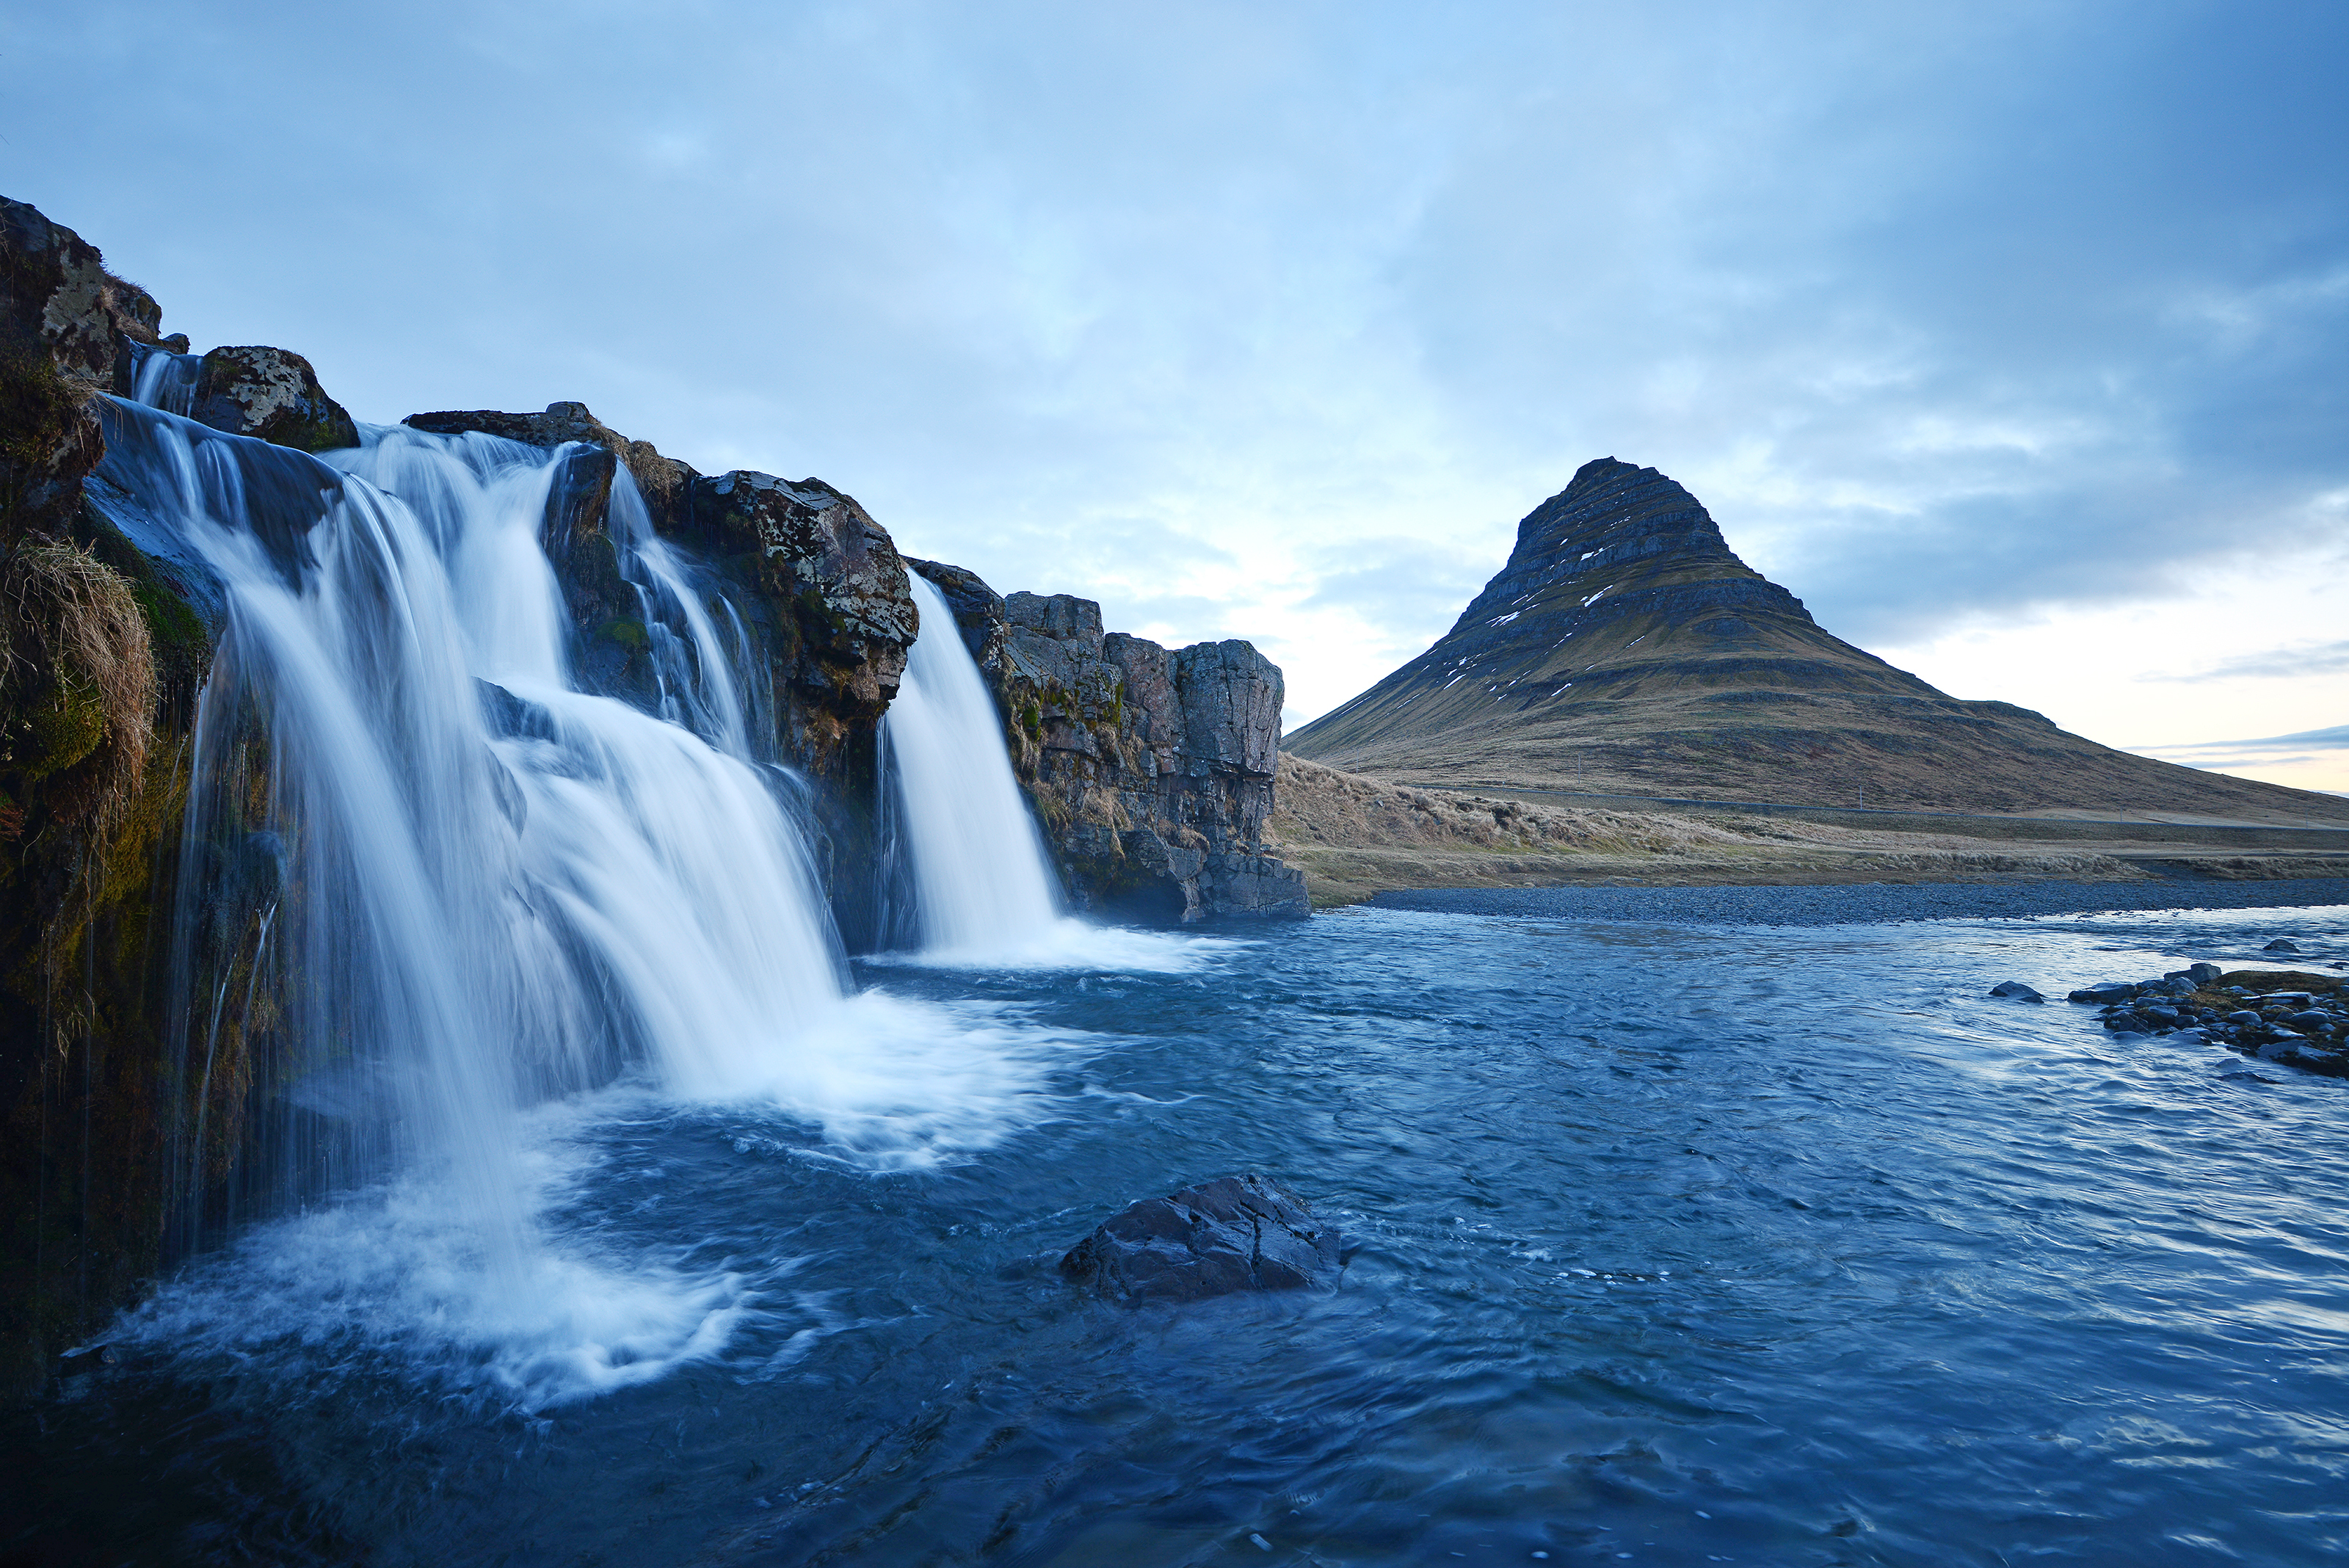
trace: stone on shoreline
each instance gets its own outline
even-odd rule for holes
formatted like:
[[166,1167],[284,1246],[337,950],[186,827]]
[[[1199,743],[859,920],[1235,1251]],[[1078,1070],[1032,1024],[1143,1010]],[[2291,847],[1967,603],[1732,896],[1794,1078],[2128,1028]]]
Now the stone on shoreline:
[[2014,981],[2006,981],[1992,988],[1989,994],[1993,997],[2038,1002],[2044,1002],[2045,997],[2037,991],[2025,983]]

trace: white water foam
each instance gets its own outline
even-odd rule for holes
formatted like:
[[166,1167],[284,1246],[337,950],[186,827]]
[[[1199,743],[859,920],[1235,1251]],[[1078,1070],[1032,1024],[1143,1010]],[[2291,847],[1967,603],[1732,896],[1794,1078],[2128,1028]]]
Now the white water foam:
[[301,1376],[305,1366],[334,1378],[379,1376],[530,1411],[652,1381],[688,1363],[715,1359],[797,1260],[769,1263],[754,1272],[689,1268],[680,1257],[600,1255],[578,1237],[550,1244],[536,1222],[583,1170],[586,1157],[548,1126],[517,1123],[518,1168],[529,1173],[520,1204],[537,1241],[522,1258],[501,1263],[489,1254],[492,1243],[449,1171],[416,1172],[313,1210],[265,1222],[247,1231],[230,1251],[182,1271],[116,1325],[112,1337],[198,1365],[213,1362]]

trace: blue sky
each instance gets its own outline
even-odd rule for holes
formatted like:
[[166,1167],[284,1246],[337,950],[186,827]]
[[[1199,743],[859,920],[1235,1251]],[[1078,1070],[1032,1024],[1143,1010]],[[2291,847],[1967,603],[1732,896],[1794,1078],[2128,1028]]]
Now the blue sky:
[[[1517,519],[1599,454],[1655,465],[1692,486],[1747,559],[1802,595],[1825,625],[1961,695],[2018,701],[2108,743],[2172,749],[2333,730],[2349,719],[2349,8],[2321,5],[478,5],[333,9],[87,3],[20,11],[0,35],[0,187],[97,242],[199,345],[264,341],[301,350],[360,418],[573,399],[695,465],[819,476],[856,494],[910,551],[970,565],[998,585],[1097,597],[1112,624],[1172,641],[1249,636],[1288,670],[1294,720],[1339,702],[1433,640],[1506,554]],[[2231,771],[2349,790],[2349,747],[2219,751]]]

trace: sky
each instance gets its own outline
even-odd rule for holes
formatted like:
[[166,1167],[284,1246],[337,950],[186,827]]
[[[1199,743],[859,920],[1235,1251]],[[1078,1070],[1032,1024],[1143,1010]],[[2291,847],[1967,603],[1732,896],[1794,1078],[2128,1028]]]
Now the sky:
[[167,332],[298,350],[358,419],[570,400],[697,467],[819,477],[855,495],[908,553],[971,566],[995,586],[1098,598],[1109,625],[1173,644],[1243,636],[1285,668],[1292,726],[1362,690],[1438,637],[1508,553],[1517,521],[1599,455],[1656,466],[1692,489],[1745,560],[1801,596],[1824,626],[1960,696],[2016,701],[2096,741],[2274,782],[2349,792],[2349,7],[2323,4],[617,4],[311,7],[80,2],[0,20],[0,190],[77,230],[162,302]]

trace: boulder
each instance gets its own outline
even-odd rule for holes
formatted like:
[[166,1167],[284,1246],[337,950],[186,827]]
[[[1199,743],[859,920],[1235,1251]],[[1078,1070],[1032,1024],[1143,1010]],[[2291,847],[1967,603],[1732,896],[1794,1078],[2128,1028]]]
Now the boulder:
[[91,397],[103,390],[127,391],[128,339],[152,346],[161,313],[150,295],[106,271],[98,250],[26,203],[0,199],[0,546],[9,545],[28,533],[62,535],[80,505],[82,482],[98,462],[104,445]]
[[2106,1004],[2127,1001],[2134,998],[2139,992],[2137,986],[2122,982],[2102,982],[2096,985],[2075,991],[2069,993],[2068,1000],[2074,1002]]
[[1130,1303],[1147,1301],[1185,1302],[1241,1292],[1334,1287],[1343,1262],[1337,1230],[1317,1219],[1300,1196],[1284,1183],[1247,1173],[1133,1203],[1073,1248],[1060,1262],[1063,1275],[1108,1297]]
[[231,434],[253,437],[309,452],[357,445],[357,431],[350,415],[325,392],[308,359],[274,347],[219,347],[204,354],[190,404],[190,415],[202,423]]
[[2001,983],[1992,989],[1989,994],[1993,997],[2043,1003],[2046,999],[2034,989],[2020,981],[2009,981]]
[[2297,943],[2287,938],[2278,938],[2264,945],[2262,951],[2296,953],[2301,950]]

